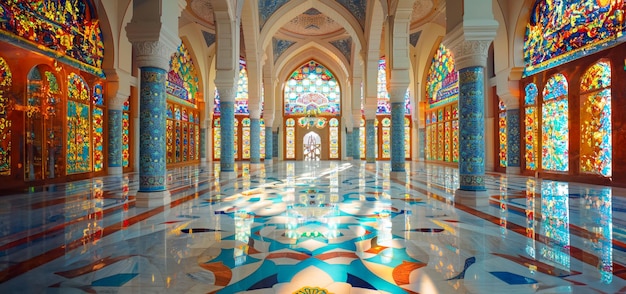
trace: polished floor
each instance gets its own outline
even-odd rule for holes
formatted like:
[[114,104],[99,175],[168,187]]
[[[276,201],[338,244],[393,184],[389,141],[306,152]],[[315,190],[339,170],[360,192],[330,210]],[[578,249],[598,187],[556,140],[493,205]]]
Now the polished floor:
[[362,162],[275,162],[271,164],[238,163],[236,173],[219,173],[219,164],[173,169],[167,174],[173,202],[165,207],[140,208],[134,207],[134,194],[137,188],[137,174],[101,178],[33,189],[30,193],[0,197],[0,293],[415,293],[626,293],[626,190],[606,187],[494,174],[487,175],[488,200],[477,204],[455,201],[454,192],[458,184],[457,168],[408,162],[406,174],[392,174],[389,163],[366,164]]

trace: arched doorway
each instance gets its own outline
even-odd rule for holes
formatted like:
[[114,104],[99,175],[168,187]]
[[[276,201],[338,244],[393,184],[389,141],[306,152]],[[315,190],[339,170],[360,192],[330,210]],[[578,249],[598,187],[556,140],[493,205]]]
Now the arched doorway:
[[304,136],[303,141],[303,157],[305,161],[320,161],[321,157],[321,138],[318,134],[313,131],[311,131]]

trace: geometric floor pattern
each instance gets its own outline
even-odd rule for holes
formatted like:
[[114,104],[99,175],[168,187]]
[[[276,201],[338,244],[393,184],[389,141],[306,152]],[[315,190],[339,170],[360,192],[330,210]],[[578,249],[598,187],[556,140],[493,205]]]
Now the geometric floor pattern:
[[487,194],[456,199],[455,192],[458,187],[458,168],[407,161],[405,173],[392,173],[389,161],[369,164],[359,161],[290,162],[276,161],[272,164],[237,163],[236,172],[219,172],[219,163],[168,170],[168,188],[172,195],[172,203],[163,207],[135,208],[134,194],[138,187],[136,173],[33,188],[24,193],[0,196],[0,293],[626,293],[626,193],[624,189],[492,173],[486,175]]

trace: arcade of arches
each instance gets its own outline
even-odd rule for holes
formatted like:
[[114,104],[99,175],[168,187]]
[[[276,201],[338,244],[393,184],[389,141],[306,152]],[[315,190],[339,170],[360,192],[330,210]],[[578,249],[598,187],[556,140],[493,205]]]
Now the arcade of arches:
[[625,83],[626,77],[625,1],[479,0],[409,0],[405,1],[305,0],[258,1],[244,0],[13,0],[0,2],[0,193],[7,196],[46,190],[48,186],[116,176],[135,175],[135,185],[131,192],[138,208],[169,205],[175,197],[173,170],[208,166],[219,175],[216,186],[231,174],[277,164],[369,164],[370,168],[383,163],[393,175],[409,179],[414,165],[454,169],[458,185],[449,189],[469,199],[483,199],[491,187],[486,179],[494,175],[529,176],[544,180],[567,181],[613,187],[626,187],[626,141]]

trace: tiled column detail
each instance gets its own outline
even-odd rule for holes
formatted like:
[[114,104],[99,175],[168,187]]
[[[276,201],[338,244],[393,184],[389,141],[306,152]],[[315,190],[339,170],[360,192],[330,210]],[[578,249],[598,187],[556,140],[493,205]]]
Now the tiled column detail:
[[122,115],[123,114],[122,110],[113,109],[109,109],[108,112],[108,167],[117,167],[122,168]]
[[256,118],[251,118],[250,135],[250,145],[251,143],[250,149],[251,153],[250,162],[253,163],[260,163],[260,119]]
[[154,67],[141,67],[140,114],[140,138],[139,163],[140,167],[139,184],[139,192],[149,192],[164,191],[166,188],[166,144],[165,140],[166,122],[166,70]]
[[374,163],[376,160],[375,148],[377,148],[375,138],[375,119],[367,119],[366,122],[366,162],[369,163]]
[[520,109],[511,109],[506,111],[507,135],[507,167],[520,167]]
[[405,107],[405,102],[391,102],[391,116],[392,120],[391,125],[391,149],[391,163],[392,171],[397,172],[405,172],[405,138],[404,121],[405,115],[404,111]]
[[272,128],[270,127],[266,127],[265,130],[265,159],[270,161],[273,157],[273,151],[274,147],[273,142],[273,135]]
[[201,128],[200,131],[200,158],[204,159],[206,157],[207,135],[206,137],[207,128]]
[[418,153],[419,151],[418,157],[423,160],[425,160],[426,137],[425,129],[423,128],[419,128],[417,132],[418,132]]
[[230,101],[221,101],[220,106],[221,140],[220,144],[221,152],[220,163],[221,171],[229,172],[234,170],[234,148],[233,144],[234,140],[234,120],[235,118],[234,113],[235,107],[234,102]]
[[347,132],[346,135],[346,157],[353,157],[352,153],[353,147],[352,149],[353,141],[353,137],[351,132]]
[[361,159],[360,148],[360,127],[355,127],[357,128],[353,128],[353,134],[352,132],[353,140],[353,149],[352,151],[353,159],[359,160]]
[[273,136],[272,144],[273,148],[272,149],[273,158],[278,158],[278,132],[272,132],[272,138]]
[[478,66],[462,68],[459,72],[459,138],[460,142],[459,151],[460,155],[459,162],[460,190],[473,191],[485,191],[484,176],[485,171],[484,168],[485,151],[484,134],[484,82],[483,78],[484,72],[483,68]]

